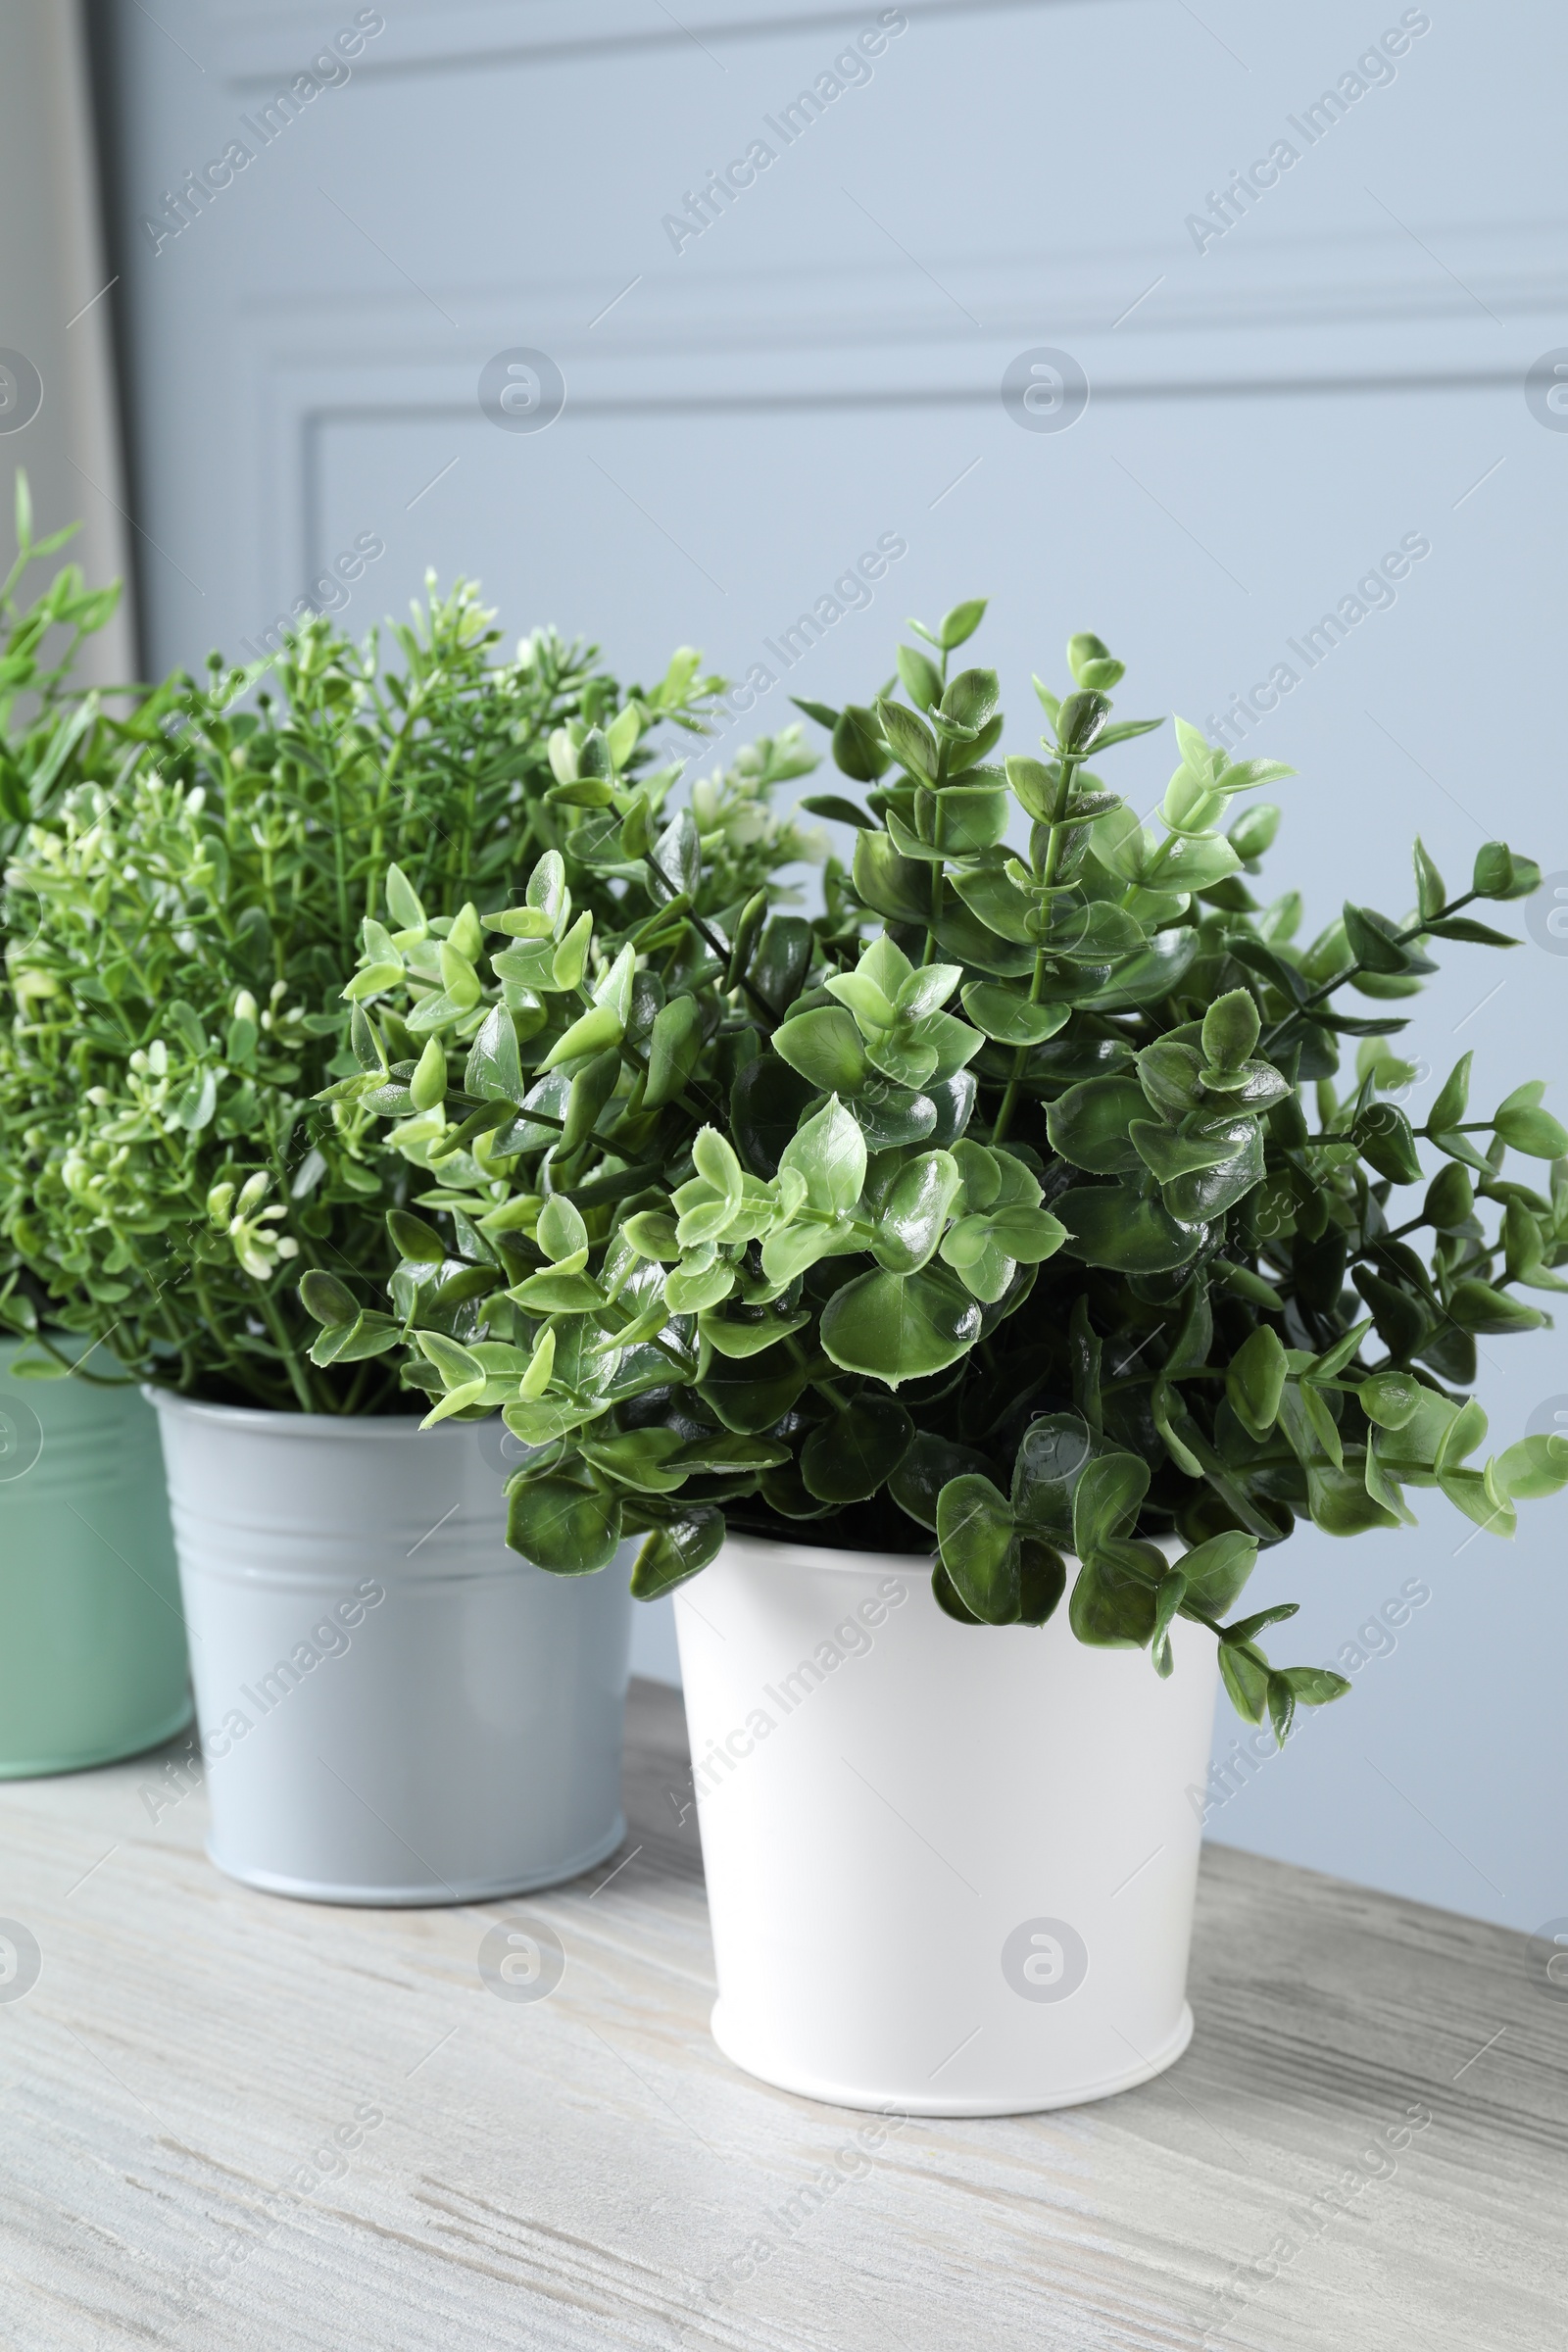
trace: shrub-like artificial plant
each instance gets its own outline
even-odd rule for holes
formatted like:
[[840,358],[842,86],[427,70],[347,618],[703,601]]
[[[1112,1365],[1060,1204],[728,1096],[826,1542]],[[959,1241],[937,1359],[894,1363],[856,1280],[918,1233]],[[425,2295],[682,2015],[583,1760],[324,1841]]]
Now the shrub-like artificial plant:
[[[212,1400],[324,1412],[409,1411],[416,1406],[391,1354],[405,1315],[384,1311],[400,1257],[396,1212],[416,1178],[371,1101],[328,1117],[312,1106],[318,1091],[355,1069],[344,991],[362,936],[371,952],[370,979],[407,976],[454,1019],[480,1004],[479,928],[464,906],[507,899],[511,876],[547,853],[590,918],[612,923],[650,905],[639,865],[602,858],[605,807],[626,781],[656,810],[684,763],[653,764],[660,721],[696,730],[715,684],[684,649],[656,688],[622,690],[588,650],[540,631],[500,661],[490,615],[463,584],[394,632],[395,661],[317,620],[305,624],[252,710],[237,706],[268,666],[172,679],[119,720],[88,700],[56,704],[11,747],[32,789],[6,802],[16,832],[5,881],[6,965],[0,992],[0,1319],[38,1341],[24,1367],[152,1381]],[[703,905],[744,898],[808,844],[767,805],[775,784],[815,764],[789,729],[696,789],[707,815]],[[368,1311],[336,1353],[322,1353],[297,1289],[306,1268]],[[456,1302],[485,1287],[472,1270],[454,1266],[438,1297]],[[423,1043],[387,1016],[383,1034],[395,1057],[416,1056]],[[425,923],[420,895],[445,911]]]
[[[824,916],[770,915],[762,891],[732,916],[705,917],[705,841],[585,738],[580,763],[605,778],[600,856],[637,880],[611,917],[582,907],[560,854],[542,856],[513,902],[445,915],[464,952],[462,990],[435,968],[432,922],[406,901],[395,937],[368,928],[352,1031],[361,1070],[330,1090],[335,1120],[379,1116],[427,1188],[396,1219],[398,1307],[433,1421],[496,1411],[530,1450],[512,1481],[510,1542],[544,1570],[590,1574],[641,1530],[633,1591],[649,1598],[704,1568],[730,1527],[805,1543],[932,1552],[938,1601],[965,1625],[1044,1624],[1062,1599],[1080,1641],[1144,1648],[1167,1675],[1175,1617],[1209,1627],[1235,1706],[1277,1727],[1348,1687],[1325,1669],[1272,1666],[1261,1639],[1295,1604],[1233,1615],[1257,1555],[1304,1518],[1341,1537],[1409,1520],[1406,1489],[1435,1486],[1481,1527],[1510,1533],[1517,1503],[1568,1482],[1568,1442],[1529,1437],[1481,1463],[1487,1417],[1470,1396],[1476,1335],[1527,1331],[1544,1318],[1520,1293],[1568,1288],[1568,1182],[1553,1164],[1549,1190],[1503,1173],[1505,1152],[1556,1164],[1568,1141],[1533,1084],[1472,1117],[1466,1054],[1416,1130],[1392,1096],[1410,1075],[1388,1044],[1441,943],[1511,944],[1468,909],[1533,890],[1536,866],[1492,843],[1456,894],[1416,845],[1417,910],[1402,923],[1355,904],[1304,950],[1295,893],[1260,908],[1250,889],[1279,810],[1239,801],[1292,772],[1273,761],[1232,759],[1177,720],[1180,760],[1152,824],[1090,767],[1160,722],[1113,718],[1120,664],[1093,635],[1071,640],[1066,695],[1036,685],[1049,723],[1039,753],[1004,758],[995,673],[950,665],[985,611],[971,602],[898,655],[904,698],[825,710],[838,768],[865,794],[808,804],[856,828],[852,888],[830,868]],[[301,1286],[327,1363],[355,1348],[366,1321],[349,1290],[315,1272]]]

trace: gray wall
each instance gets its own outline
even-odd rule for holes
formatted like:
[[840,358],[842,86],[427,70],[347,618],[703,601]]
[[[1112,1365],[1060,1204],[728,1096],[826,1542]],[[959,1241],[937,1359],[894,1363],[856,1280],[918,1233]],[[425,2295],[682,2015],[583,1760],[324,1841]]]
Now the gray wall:
[[[256,635],[363,533],[386,547],[352,588],[351,621],[401,609],[428,566],[479,575],[510,627],[547,619],[594,634],[633,673],[689,638],[737,676],[883,532],[908,552],[757,706],[759,725],[782,721],[788,691],[831,699],[884,677],[901,619],[983,591],[998,601],[978,649],[1001,667],[1024,736],[1032,666],[1057,677],[1068,632],[1093,626],[1130,660],[1133,706],[1207,719],[1284,662],[1300,675],[1252,739],[1298,767],[1274,866],[1306,891],[1315,928],[1348,893],[1402,912],[1416,827],[1451,877],[1501,831],[1558,875],[1568,864],[1551,696],[1562,602],[1563,431],[1526,405],[1526,369],[1568,337],[1558,162],[1567,24],[1544,6],[1410,11],[1332,0],[1289,12],[1251,0],[905,6],[905,28],[789,147],[765,126],[880,11],[685,0],[681,24],[651,0],[404,2],[268,147],[240,126],[354,18],[218,2],[106,0],[99,59],[118,142],[112,214],[127,357],[149,656],[160,665]],[[1567,1627],[1561,1508],[1534,1506],[1510,1547],[1431,1505],[1420,1532],[1339,1545],[1307,1530],[1264,1566],[1259,1598],[1302,1597],[1293,1655],[1363,1657],[1353,1693],[1209,1815],[1213,1836],[1523,1928],[1568,1912],[1558,1698]],[[1560,1078],[1568,948],[1545,932],[1506,958],[1455,950],[1414,1032],[1431,1090],[1469,1045],[1494,1097],[1536,1072]],[[485,362],[516,346],[548,353],[566,382],[565,414],[540,434],[497,430],[475,398]],[[1510,1436],[1568,1387],[1559,1339],[1485,1343],[1482,1397]],[[1067,430],[1022,430],[998,391],[1009,362],[1044,346],[1070,353],[1093,392]],[[1408,533],[1431,543],[1396,591],[1312,669],[1288,648]],[[780,152],[720,219],[677,252],[662,218],[760,135]],[[260,151],[190,225],[154,246],[139,218],[237,134]],[[1299,157],[1222,235],[1195,234],[1186,218],[1282,138]],[[1431,1592],[1375,1656],[1356,1631],[1411,1579]],[[1168,736],[1124,752],[1117,776],[1153,797],[1171,761]],[[1289,120],[1341,86],[1343,116],[1310,139]],[[1386,28],[1398,61],[1355,72]]]
[[[125,574],[127,537],[119,416],[113,382],[111,313],[81,15],[76,0],[10,0],[0,14],[0,576],[15,554],[13,485],[16,469],[25,470],[33,503],[35,539],[74,519],[82,524],[68,552],[44,562],[21,586],[22,601],[31,603],[61,562],[76,561],[93,584]],[[121,682],[135,676],[133,604],[123,596],[115,617],[83,650],[79,674],[95,685]]]

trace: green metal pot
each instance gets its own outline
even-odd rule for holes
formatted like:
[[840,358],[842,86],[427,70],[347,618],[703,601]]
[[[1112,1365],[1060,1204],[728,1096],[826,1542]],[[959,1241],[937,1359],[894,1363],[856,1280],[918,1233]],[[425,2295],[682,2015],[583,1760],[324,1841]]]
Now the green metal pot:
[[156,1415],[134,1385],[96,1388],[76,1378],[17,1379],[11,1369],[25,1344],[0,1341],[0,1779],[45,1775],[108,1763],[156,1745],[187,1726],[192,1715],[184,1630]]

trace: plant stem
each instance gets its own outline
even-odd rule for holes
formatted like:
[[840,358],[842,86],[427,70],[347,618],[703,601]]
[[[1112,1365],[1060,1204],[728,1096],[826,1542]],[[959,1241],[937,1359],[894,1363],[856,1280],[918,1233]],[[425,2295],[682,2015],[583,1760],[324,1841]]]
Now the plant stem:
[[[1063,753],[1055,797],[1053,805],[1044,868],[1039,877],[1045,890],[1054,886],[1059,864],[1073,776],[1077,761]],[[1013,1114],[1030,1048],[1021,1046],[1015,1050],[1013,1065],[992,1131],[990,1142],[996,1146],[1005,1136]],[[1028,1003],[1038,1004],[1043,999],[1048,952],[1043,944],[1037,947]]]

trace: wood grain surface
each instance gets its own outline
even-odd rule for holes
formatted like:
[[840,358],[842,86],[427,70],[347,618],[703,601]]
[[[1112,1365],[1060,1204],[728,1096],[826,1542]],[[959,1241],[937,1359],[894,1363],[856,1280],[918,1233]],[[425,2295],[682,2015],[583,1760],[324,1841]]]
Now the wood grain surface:
[[[1191,1989],[1199,2029],[1189,2054],[1163,2078],[1102,2104],[1034,2118],[887,2125],[778,2093],[734,2072],[708,2038],[711,1959],[677,1693],[636,1683],[628,1726],[626,1848],[583,1881],[510,1905],[384,1913],[279,1902],[227,1882],[204,1859],[204,1791],[175,1795],[160,1755],[96,1773],[0,1787],[0,1912],[36,1937],[42,1970],[24,1997],[0,1998],[0,2340],[21,2352],[106,2352],[109,2347],[429,2352],[431,2347],[717,2346],[739,2352],[1559,2352],[1568,2336],[1568,2005],[1530,1974],[1523,1937],[1214,1846],[1204,1854]],[[479,1977],[481,1939],[512,1917],[559,1937],[565,1973],[541,2001],[496,1998]]]

